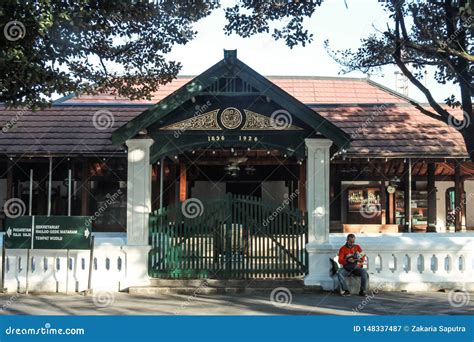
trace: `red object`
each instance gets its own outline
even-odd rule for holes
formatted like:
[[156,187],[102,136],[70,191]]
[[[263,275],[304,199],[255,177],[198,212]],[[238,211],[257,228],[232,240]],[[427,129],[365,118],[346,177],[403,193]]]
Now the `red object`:
[[[347,264],[347,260],[346,259],[348,255],[356,253],[361,253],[362,249],[359,245],[355,244],[350,248],[346,245],[342,246],[339,251],[338,256],[338,260],[339,264],[343,265],[343,266]],[[362,267],[363,264],[365,259],[365,255],[359,260],[358,264]]]

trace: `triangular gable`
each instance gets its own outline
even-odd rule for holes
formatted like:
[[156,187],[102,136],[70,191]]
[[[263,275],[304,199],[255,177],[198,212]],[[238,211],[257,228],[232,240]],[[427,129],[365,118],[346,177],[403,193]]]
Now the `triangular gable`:
[[257,90],[259,95],[266,96],[272,101],[289,111],[300,120],[327,138],[333,141],[337,146],[348,148],[351,137],[333,124],[258,73],[236,58],[236,50],[225,51],[225,58],[186,84],[115,131],[112,136],[113,144],[120,144],[134,137],[141,131],[157,123],[177,108],[194,97],[206,93],[212,94],[217,90],[212,88],[216,81],[227,78],[238,78],[243,81],[239,86],[242,93],[253,93]]

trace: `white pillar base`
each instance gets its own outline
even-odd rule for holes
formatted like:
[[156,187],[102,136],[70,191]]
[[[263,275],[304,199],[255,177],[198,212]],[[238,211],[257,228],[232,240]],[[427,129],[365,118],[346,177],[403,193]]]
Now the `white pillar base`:
[[150,286],[150,278],[148,274],[148,256],[151,246],[147,245],[143,246],[123,246],[123,250],[126,256],[126,267],[127,273],[123,281],[124,282],[120,284],[121,290],[134,286]]
[[334,279],[330,273],[331,265],[329,259],[334,258],[334,246],[330,244],[325,244],[309,243],[306,247],[308,254],[308,263],[309,271],[304,280],[305,285],[310,286],[318,286],[325,290],[333,290],[336,284]]

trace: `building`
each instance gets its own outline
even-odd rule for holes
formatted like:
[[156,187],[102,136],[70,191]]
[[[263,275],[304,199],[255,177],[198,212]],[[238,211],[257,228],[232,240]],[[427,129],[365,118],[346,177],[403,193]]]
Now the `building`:
[[[0,202],[4,204],[4,215],[16,210],[25,215],[75,215],[92,216],[96,245],[94,252],[92,287],[117,290],[147,284],[152,277],[280,278],[305,276],[305,283],[330,289],[335,285],[329,274],[329,260],[343,242],[346,232],[356,232],[367,253],[371,284],[389,289],[473,288],[474,217],[471,212],[474,189],[474,164],[470,162],[460,133],[453,127],[422,114],[412,100],[368,79],[315,77],[263,77],[236,58],[236,51],[225,51],[224,59],[196,77],[181,77],[163,87],[148,101],[131,101],[108,95],[73,95],[60,99],[49,109],[33,113],[20,110],[2,109]],[[80,291],[87,287],[88,253],[83,251],[60,252],[33,250],[28,268],[23,250],[7,250],[5,285],[9,291],[24,288],[26,280],[25,272],[30,272],[29,287],[59,291]]]

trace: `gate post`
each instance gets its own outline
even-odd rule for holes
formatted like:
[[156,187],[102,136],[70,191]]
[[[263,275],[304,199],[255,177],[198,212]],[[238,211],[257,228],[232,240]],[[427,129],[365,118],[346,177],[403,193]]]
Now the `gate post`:
[[333,285],[333,281],[329,273],[330,263],[328,259],[334,257],[333,248],[329,243],[329,211],[330,185],[329,181],[330,177],[330,149],[332,141],[325,139],[305,139],[305,143],[307,148],[307,180],[306,187],[308,222],[308,243],[306,247],[308,254],[308,274],[305,279],[305,284],[320,286],[326,289],[332,289]]
[[150,250],[149,239],[149,214],[151,211],[151,181],[150,146],[155,142],[151,139],[132,139],[125,141],[128,149],[127,188],[127,246],[123,246],[126,254],[126,270],[127,274],[126,283],[123,287],[145,285],[149,283],[148,270],[148,255]]

